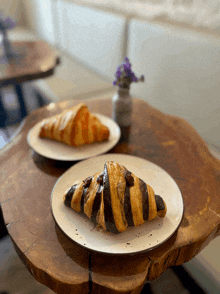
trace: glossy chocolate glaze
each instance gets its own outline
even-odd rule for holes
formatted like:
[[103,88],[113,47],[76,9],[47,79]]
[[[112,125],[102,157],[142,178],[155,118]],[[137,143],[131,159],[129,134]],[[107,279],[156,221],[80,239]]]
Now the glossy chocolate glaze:
[[143,180],[139,179],[139,185],[142,196],[143,212],[143,218],[144,220],[148,220],[149,216],[149,204],[148,193],[147,186],[145,182]]
[[82,212],[84,212],[84,208],[85,200],[88,189],[88,187],[84,187],[82,193],[80,207]]
[[115,233],[119,233],[117,229],[114,221],[112,209],[111,202],[111,196],[110,189],[109,178],[108,173],[107,166],[105,163],[104,168],[103,175],[103,179],[104,191],[103,189],[104,197],[104,207],[105,223],[107,231],[109,231]]
[[125,189],[124,202],[124,208],[126,219],[129,227],[130,226],[134,226],[132,212],[131,208],[130,195],[130,188],[126,185]]
[[125,178],[126,182],[126,184],[129,188],[130,187],[134,186],[134,180],[133,176],[132,176],[130,171],[126,170]]
[[69,207],[71,207],[71,201],[74,193],[76,189],[77,185],[73,185],[68,191],[65,197],[64,203]]
[[104,177],[103,173],[102,173],[98,176],[97,181],[99,184],[103,185],[103,175]]
[[100,208],[101,202],[101,196],[103,188],[102,184],[101,186],[100,184],[97,190],[95,198],[92,209],[91,220],[94,223],[96,223],[96,220],[97,214]]
[[165,209],[164,201],[163,200],[161,196],[157,195],[155,195],[156,204],[157,208],[157,211],[160,211]]
[[88,177],[84,180],[83,181],[84,185],[82,185],[86,188],[90,186],[91,182],[93,177],[91,176],[89,177]]

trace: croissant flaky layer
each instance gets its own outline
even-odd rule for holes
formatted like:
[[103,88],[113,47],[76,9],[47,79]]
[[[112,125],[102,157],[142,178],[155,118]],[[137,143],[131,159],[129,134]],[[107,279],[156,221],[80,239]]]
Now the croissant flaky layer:
[[160,196],[155,194],[152,188],[142,180],[129,171],[123,166],[115,162],[109,161],[104,164],[104,169],[102,173],[97,173],[91,177],[86,178],[85,180],[78,184],[73,185],[65,194],[63,198],[66,205],[78,212],[82,211],[98,226],[113,233],[117,233],[125,231],[128,226],[138,226],[142,224],[146,221],[155,219],[157,216],[161,217],[165,217],[167,209],[164,200]]
[[74,146],[78,146],[90,144],[94,142],[98,142],[108,140],[109,136],[109,129],[101,123],[99,119],[94,115],[90,113],[87,107],[84,103],[80,103],[80,104],[68,110],[63,111],[62,113],[43,120],[41,126],[39,136],[43,138],[45,137],[66,143],[66,144]]

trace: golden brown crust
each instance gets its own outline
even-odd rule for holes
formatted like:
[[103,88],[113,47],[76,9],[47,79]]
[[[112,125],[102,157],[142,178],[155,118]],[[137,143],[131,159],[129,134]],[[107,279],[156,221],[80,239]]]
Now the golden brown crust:
[[167,207],[165,201],[164,204],[165,208],[164,209],[157,212],[157,215],[162,218],[164,218],[166,214],[167,210]]
[[143,214],[143,210],[142,197],[141,192],[139,186],[139,178],[132,174],[132,175],[134,179],[134,187],[133,185],[130,189],[130,196],[131,206],[133,218],[134,225],[136,226],[140,225],[144,223]]
[[98,173],[93,176],[93,177],[90,185],[88,189],[86,197],[88,195],[89,195],[88,199],[85,199],[84,209],[84,213],[90,218],[91,218],[93,204],[95,199],[97,189],[98,189],[99,184],[97,182],[97,177],[101,174],[99,173]]
[[154,220],[152,219],[156,218],[157,214],[157,210],[155,198],[155,194],[152,188],[150,187],[152,186],[147,185],[148,194],[149,200],[149,207],[151,207],[151,209],[149,211],[149,220]]
[[89,112],[88,107],[83,103],[81,103],[76,106],[68,110],[63,111],[61,114],[43,120],[41,126],[39,136],[42,138],[48,138],[63,142],[69,145],[74,146],[79,146],[101,141],[108,140],[110,134],[108,128],[102,124],[98,118]]
[[110,191],[111,199],[111,203],[113,214],[114,221],[116,226],[117,230],[121,232],[125,230],[128,227],[127,222],[124,216],[124,200],[125,180],[123,171],[118,163],[114,162],[108,162],[107,169],[108,167],[108,172]]
[[[109,161],[105,163],[104,170],[102,173],[98,173],[86,179],[82,182],[73,186],[72,195],[68,194],[67,198],[72,197],[70,206],[78,212],[82,210],[91,220],[95,222],[97,226],[101,227],[106,230],[116,233],[122,232],[126,230],[128,226],[138,226],[142,224],[146,221],[155,219],[157,216],[161,217],[165,217],[167,209],[165,201],[159,195],[155,195],[154,190],[147,184],[124,167],[116,162]],[[64,203],[66,200],[64,195]]]

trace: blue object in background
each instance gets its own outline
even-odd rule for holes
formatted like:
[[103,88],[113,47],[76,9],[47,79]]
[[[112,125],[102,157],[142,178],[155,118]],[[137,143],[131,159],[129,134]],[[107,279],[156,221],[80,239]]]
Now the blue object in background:
[[7,35],[7,30],[10,30],[14,28],[16,24],[15,20],[8,16],[6,18],[1,12],[0,15],[0,30],[3,36],[3,40],[2,43],[4,50],[4,54],[7,58],[14,57],[15,53],[14,53],[11,45]]

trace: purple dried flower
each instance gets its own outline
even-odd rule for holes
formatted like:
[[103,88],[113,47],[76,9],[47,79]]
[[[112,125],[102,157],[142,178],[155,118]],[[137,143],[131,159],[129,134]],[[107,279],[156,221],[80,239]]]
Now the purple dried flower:
[[120,65],[117,69],[116,74],[115,73],[116,78],[119,78],[121,75],[122,71],[122,67]]
[[131,63],[130,65],[129,60],[130,59],[126,58],[124,60],[123,66],[124,64],[124,69],[131,70]]
[[5,25],[10,29],[14,28],[16,23],[12,18],[8,17],[5,19]]
[[116,79],[117,80],[113,81],[113,85],[117,85],[120,87],[125,88],[129,88],[131,83],[133,82],[144,81],[144,76],[142,75],[140,79],[137,78],[134,73],[131,69],[131,65],[127,56],[126,58],[125,56],[124,61],[121,65],[118,66],[115,75]]
[[1,12],[0,15],[0,30],[2,31],[10,29],[13,29],[15,27],[16,23],[12,18],[8,16],[9,17],[4,17],[4,16]]

